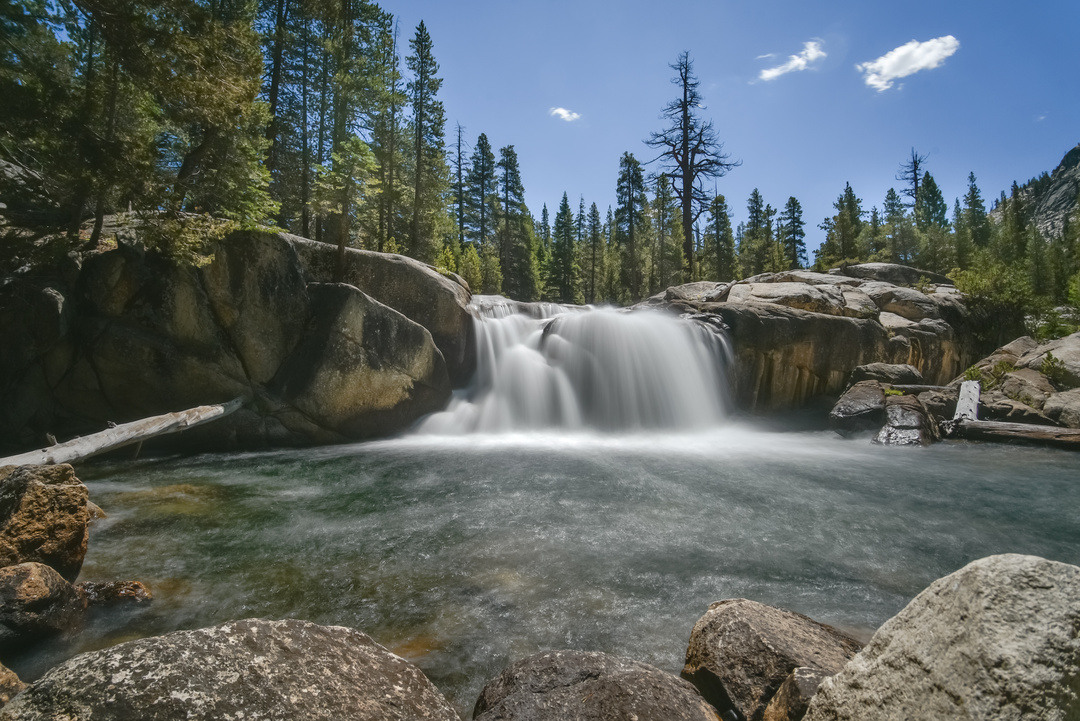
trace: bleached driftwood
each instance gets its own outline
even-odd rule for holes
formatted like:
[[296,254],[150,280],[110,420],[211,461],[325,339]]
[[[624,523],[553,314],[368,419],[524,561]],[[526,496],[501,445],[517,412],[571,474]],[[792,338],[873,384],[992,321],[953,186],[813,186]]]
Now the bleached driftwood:
[[956,409],[953,420],[956,421],[976,421],[981,389],[981,384],[977,381],[971,380],[962,382]]
[[946,435],[973,440],[996,441],[1015,441],[1080,450],[1080,429],[1073,429],[1042,425],[993,421],[979,421],[977,416],[980,393],[980,385],[978,381],[964,381],[961,386],[956,412],[952,420],[943,422],[942,427]]
[[1052,426],[994,421],[962,420],[956,427],[954,432],[957,437],[973,440],[996,441],[1017,441],[1080,450],[1080,429],[1063,428]]
[[219,419],[239,409],[244,402],[240,398],[221,404],[209,405],[147,418],[115,426],[103,431],[78,438],[46,448],[6,458],[0,458],[0,466],[15,465],[40,465],[70,463],[133,444],[140,443],[152,438],[180,431]]

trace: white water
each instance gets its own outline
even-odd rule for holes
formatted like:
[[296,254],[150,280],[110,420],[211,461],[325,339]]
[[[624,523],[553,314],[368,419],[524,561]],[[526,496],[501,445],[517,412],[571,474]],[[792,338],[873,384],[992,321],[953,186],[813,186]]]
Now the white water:
[[729,353],[724,336],[704,324],[657,311],[628,312],[610,308],[517,303],[496,297],[476,296],[478,357],[476,377],[471,387],[457,394],[446,411],[432,415],[418,426],[419,434],[449,434],[582,429],[611,430],[711,428],[724,419]]

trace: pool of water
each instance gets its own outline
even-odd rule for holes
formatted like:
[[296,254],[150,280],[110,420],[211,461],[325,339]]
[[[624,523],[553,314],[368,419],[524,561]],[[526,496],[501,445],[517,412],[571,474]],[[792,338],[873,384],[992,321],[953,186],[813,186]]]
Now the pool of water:
[[1065,451],[951,442],[924,449],[882,448],[822,431],[782,432],[732,423],[712,432],[599,436],[585,433],[428,436],[306,450],[102,463],[78,470],[108,518],[94,524],[81,580],[140,579],[152,589],[155,599],[147,608],[96,613],[76,638],[47,645],[9,665],[31,679],[67,655],[137,637],[205,626],[243,617],[296,618],[357,628],[419,665],[465,716],[485,683],[513,660],[544,649],[576,648],[624,655],[678,672],[691,628],[712,601],[739,596],[783,606],[866,637],[933,580],[985,555],[1014,551],[1080,564],[1080,457]]

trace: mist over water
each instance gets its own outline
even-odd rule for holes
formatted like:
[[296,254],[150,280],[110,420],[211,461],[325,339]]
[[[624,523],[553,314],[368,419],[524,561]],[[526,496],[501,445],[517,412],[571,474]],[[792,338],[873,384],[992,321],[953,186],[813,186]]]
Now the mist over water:
[[[504,368],[481,364],[487,374],[450,409],[401,439],[312,449],[107,463],[79,469],[94,499],[110,516],[93,526],[83,580],[142,579],[156,596],[149,608],[100,612],[77,639],[48,646],[10,664],[24,678],[33,678],[64,657],[138,636],[197,628],[243,617],[296,618],[357,628],[420,666],[467,719],[483,685],[511,662],[541,650],[571,648],[617,653],[678,673],[693,624],[712,601],[740,596],[801,612],[866,637],[933,580],[985,555],[1015,551],[1080,564],[1080,488],[1077,456],[1066,451],[952,442],[923,449],[881,448],[823,431],[779,433],[726,417],[719,395],[668,406],[677,382],[663,399],[629,401],[617,395],[635,392],[631,381],[590,397],[589,357],[613,362],[589,335],[620,321],[612,311],[566,312],[542,339],[555,308],[532,316],[515,313],[483,329],[493,359],[520,352],[526,368],[563,379],[538,381],[528,393],[558,399],[534,416],[518,417]],[[652,350],[674,347],[704,329],[668,317],[677,331],[633,326],[633,333],[611,330],[610,343],[642,341]],[[682,379],[688,363],[684,354],[674,369],[657,360],[664,373]],[[604,424],[614,412],[638,414],[632,424]],[[458,416],[471,423],[466,430],[437,426]],[[721,348],[689,354],[691,366]]]

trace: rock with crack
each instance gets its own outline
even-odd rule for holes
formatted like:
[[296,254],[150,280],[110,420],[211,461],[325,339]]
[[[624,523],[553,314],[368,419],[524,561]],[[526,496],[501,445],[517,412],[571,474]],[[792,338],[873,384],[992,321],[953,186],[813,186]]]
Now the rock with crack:
[[707,612],[695,625],[691,635],[682,676],[696,686],[707,700],[723,713],[752,721],[760,721],[769,702],[790,674],[798,667],[812,667],[828,674],[835,674],[861,649],[861,644],[836,629],[799,614],[744,599],[731,599],[712,604]]
[[873,442],[881,445],[900,446],[926,446],[940,440],[941,434],[937,423],[917,396],[903,395],[905,396],[887,396],[885,403],[885,424],[874,438]]

